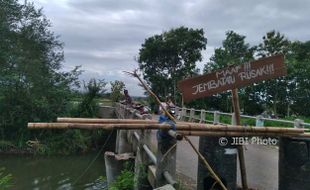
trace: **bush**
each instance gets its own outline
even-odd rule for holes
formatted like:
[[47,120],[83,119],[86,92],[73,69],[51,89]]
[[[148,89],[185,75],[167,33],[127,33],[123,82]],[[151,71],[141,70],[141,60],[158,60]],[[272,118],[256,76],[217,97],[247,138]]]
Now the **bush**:
[[121,171],[121,173],[113,183],[109,186],[109,190],[133,190],[134,186],[134,177],[133,166],[129,166],[131,165],[127,162],[124,170]]

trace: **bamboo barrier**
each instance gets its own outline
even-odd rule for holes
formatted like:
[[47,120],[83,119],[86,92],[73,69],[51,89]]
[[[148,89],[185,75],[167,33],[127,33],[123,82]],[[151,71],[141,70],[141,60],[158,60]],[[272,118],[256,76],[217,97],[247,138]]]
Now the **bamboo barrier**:
[[[171,129],[171,126],[167,124],[161,124],[155,123],[149,122],[151,123],[131,123],[127,124],[123,123],[102,124],[94,123],[28,123],[28,128],[47,128],[64,129],[68,128],[91,129],[102,129],[106,130],[119,129],[131,130],[138,129],[163,129],[163,130],[167,129]],[[286,134],[284,133],[293,134],[300,134],[304,133],[304,129],[287,128],[265,127],[247,127],[237,126],[233,127],[227,126],[209,125],[201,124],[180,124],[176,123],[176,128],[178,132],[183,130],[190,131],[196,131],[196,135],[198,131],[203,132],[209,131],[210,132],[220,131],[227,132],[241,132],[262,133],[266,133]]]
[[[230,125],[223,125],[205,124],[189,122],[181,122],[177,121],[176,124],[177,130],[186,130],[187,128],[191,128],[188,130],[203,130],[201,131],[207,130],[210,128],[214,129],[225,130],[236,130],[229,127],[234,127],[238,131],[261,131],[265,132],[268,131],[295,132],[303,132],[307,130],[307,129],[286,128],[284,127],[255,127],[249,126],[249,127]],[[137,125],[138,129],[143,128],[145,124],[146,125],[148,126],[148,129],[153,129],[153,127],[157,125],[155,124],[162,125],[165,129],[166,125],[162,124],[159,124],[157,120],[150,120],[128,119],[113,119],[83,118],[57,118],[57,122],[59,123],[82,124],[95,124],[95,126],[99,126],[102,124],[108,124],[115,125],[122,124],[119,126],[123,126],[126,127],[128,123],[129,128],[130,128],[132,124]],[[104,129],[106,125],[102,125]]]

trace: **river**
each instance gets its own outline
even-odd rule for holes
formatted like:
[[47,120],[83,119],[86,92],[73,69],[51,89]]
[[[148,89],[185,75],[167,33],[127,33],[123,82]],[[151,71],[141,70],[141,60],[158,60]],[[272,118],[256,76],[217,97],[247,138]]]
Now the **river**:
[[[106,189],[107,184],[105,178],[105,171],[104,156],[100,155],[91,165],[90,164],[96,156],[96,152],[92,154],[61,156],[43,156],[9,155],[0,155],[0,167],[5,167],[5,173],[10,173],[14,176],[12,180],[13,185],[12,190],[89,190]],[[85,170],[90,166],[90,167],[85,173]]]

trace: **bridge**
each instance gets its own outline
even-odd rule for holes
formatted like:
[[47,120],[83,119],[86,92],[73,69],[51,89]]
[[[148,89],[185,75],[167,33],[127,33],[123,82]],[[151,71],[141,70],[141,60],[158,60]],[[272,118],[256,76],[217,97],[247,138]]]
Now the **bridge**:
[[[210,121],[209,111],[183,108],[177,108],[176,122],[158,124],[156,116],[147,114],[141,115],[139,111],[129,106],[115,103],[115,107],[101,107],[100,111],[104,117],[116,117],[120,119],[60,118],[54,123],[28,123],[28,128],[89,129],[117,130],[114,152],[105,152],[105,158],[106,172],[108,184],[112,183],[128,163],[134,164],[135,184],[135,190],[150,189],[175,189],[188,178],[192,178],[195,184],[193,188],[198,190],[211,189],[224,189],[234,190],[238,189],[237,184],[237,147],[244,144],[249,151],[245,157],[248,163],[240,162],[244,167],[249,169],[249,183],[245,183],[246,179],[243,174],[242,181],[243,189],[249,189],[243,185],[248,184],[256,189],[301,190],[309,190],[310,184],[310,134],[304,129],[297,129],[309,124],[299,120],[292,122],[295,128],[274,127],[263,127],[261,121],[256,123],[259,127],[236,126],[235,114],[230,114],[218,112],[213,112],[213,124],[204,124]],[[224,114],[231,116],[232,125],[223,124],[219,117]],[[278,146],[278,150],[271,150],[262,145],[276,145],[279,138]],[[189,143],[183,144],[182,137]],[[187,136],[197,136],[189,140]],[[187,176],[178,180],[177,175],[182,177]],[[195,158],[196,152],[200,159]],[[157,133],[154,129],[160,129]]]
[[[214,182],[209,173],[198,159],[190,147],[182,141],[177,141],[173,139],[163,142],[157,140],[155,130],[118,130],[117,132],[115,152],[105,152],[106,170],[108,182],[112,182],[124,167],[124,163],[131,162],[135,165],[135,189],[175,189],[181,181],[185,185],[189,186],[193,189],[210,189]],[[249,186],[256,189],[270,189],[289,190],[294,189],[305,190],[310,188],[310,142],[309,138],[286,138],[281,138],[278,148],[276,146],[248,145],[246,153],[246,165],[248,170]],[[237,152],[234,146],[219,146],[219,137],[190,137],[196,147],[203,153],[229,190],[237,189],[237,185],[240,180],[237,173]],[[176,108],[176,117],[180,120],[193,122],[222,124],[220,117],[222,115],[230,116],[232,124],[235,122],[233,114],[210,111],[181,108]],[[132,108],[122,104],[117,104],[113,109],[117,117],[123,119],[139,119],[148,120],[157,119],[156,115],[140,115],[138,111]],[[293,122],[283,120],[296,127],[310,126],[301,120],[296,120]],[[206,119],[206,114],[213,114],[213,120]],[[221,189],[218,186],[213,189]]]

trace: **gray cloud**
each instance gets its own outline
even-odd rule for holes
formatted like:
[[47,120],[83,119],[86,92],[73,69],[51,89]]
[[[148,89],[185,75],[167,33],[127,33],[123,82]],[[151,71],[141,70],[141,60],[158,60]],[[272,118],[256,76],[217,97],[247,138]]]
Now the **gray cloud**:
[[310,40],[309,32],[310,14],[310,2],[306,0],[276,0],[272,1],[268,0],[257,1],[239,0],[235,1],[229,0],[198,0],[190,1],[182,0],[178,1],[166,0],[122,0],[118,1],[110,0],[60,0],[56,1],[38,0],[36,4],[43,7],[46,15],[53,24],[52,30],[61,36],[60,38],[65,44],[65,69],[69,69],[77,65],[82,65],[83,73],[80,80],[86,80],[92,77],[103,78],[109,81],[114,80],[123,80],[133,95],[143,95],[143,90],[137,85],[137,81],[122,73],[123,70],[132,70],[138,66],[134,59],[138,53],[139,49],[145,38],[182,25],[195,28],[204,28],[208,41],[207,50],[203,52],[204,56],[203,62],[196,64],[201,70],[213,52],[214,48],[219,47],[225,37],[225,31],[232,30],[247,36],[246,41],[253,45],[259,43],[263,35],[272,29],[279,30],[292,40]]

